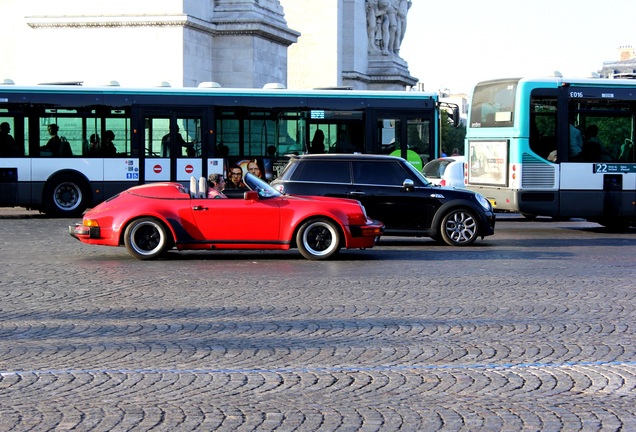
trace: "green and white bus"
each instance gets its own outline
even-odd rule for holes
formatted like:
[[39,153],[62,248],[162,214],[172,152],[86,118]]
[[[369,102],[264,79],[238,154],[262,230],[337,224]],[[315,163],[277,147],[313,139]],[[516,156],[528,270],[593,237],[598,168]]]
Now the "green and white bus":
[[[194,88],[123,88],[118,86],[86,87],[75,83],[71,85],[38,85],[34,86],[0,85],[0,206],[18,206],[63,216],[77,216],[87,208],[129,187],[145,182],[174,181],[188,184],[190,178],[217,173],[227,175],[240,167],[243,172],[253,168],[267,180],[274,179],[287,161],[285,155],[310,151],[380,153],[396,154],[422,164],[439,156],[439,137],[440,103],[435,93],[411,92],[360,91],[337,89],[299,91],[275,88],[251,89],[224,89],[210,84]],[[315,135],[323,135],[323,141],[310,144]]]
[[624,229],[636,222],[636,162],[633,145],[636,140],[636,80],[590,79],[567,79],[560,76],[548,78],[502,79],[482,82],[476,85],[471,98],[465,146],[466,161],[465,180],[467,187],[488,197],[496,210],[519,212],[529,217],[543,215],[559,219],[584,218],[614,229]]

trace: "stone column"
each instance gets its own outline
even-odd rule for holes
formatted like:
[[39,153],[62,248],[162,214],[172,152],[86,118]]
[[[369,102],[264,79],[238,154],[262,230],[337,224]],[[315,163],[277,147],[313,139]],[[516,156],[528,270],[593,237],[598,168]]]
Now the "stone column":
[[214,59],[212,76],[225,87],[261,87],[265,84],[273,82],[287,84],[287,48],[296,41],[300,34],[288,27],[283,15],[283,9],[278,0],[216,0],[212,22],[215,26],[213,53],[212,58]]

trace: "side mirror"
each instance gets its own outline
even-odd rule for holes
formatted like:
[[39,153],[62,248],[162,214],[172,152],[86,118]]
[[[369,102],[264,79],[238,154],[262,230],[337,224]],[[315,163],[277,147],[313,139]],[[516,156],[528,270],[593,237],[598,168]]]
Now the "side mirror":
[[403,182],[403,186],[404,190],[409,191],[413,191],[414,189],[414,184],[413,180],[409,179],[405,179]]
[[259,197],[258,192],[249,190],[251,191],[248,191],[244,192],[244,200],[255,201],[259,201]]

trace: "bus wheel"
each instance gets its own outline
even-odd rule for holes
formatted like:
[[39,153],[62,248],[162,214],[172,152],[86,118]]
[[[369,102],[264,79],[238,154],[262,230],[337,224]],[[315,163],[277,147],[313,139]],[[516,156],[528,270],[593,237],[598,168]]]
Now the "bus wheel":
[[472,244],[478,238],[478,227],[477,220],[472,212],[467,209],[461,208],[450,210],[442,219],[439,231],[444,242],[452,246],[464,246]]
[[169,232],[160,221],[154,218],[140,218],[130,223],[126,229],[124,235],[124,242],[127,249],[131,255],[140,260],[148,260],[157,258],[171,248],[173,243]]
[[52,216],[71,217],[80,216],[88,206],[88,189],[85,182],[72,175],[63,175],[54,178],[48,181],[44,191],[45,213]]
[[301,254],[306,258],[310,260],[325,260],[336,254],[340,249],[340,236],[338,227],[331,221],[327,219],[314,219],[304,223],[298,231],[296,239],[297,246]]

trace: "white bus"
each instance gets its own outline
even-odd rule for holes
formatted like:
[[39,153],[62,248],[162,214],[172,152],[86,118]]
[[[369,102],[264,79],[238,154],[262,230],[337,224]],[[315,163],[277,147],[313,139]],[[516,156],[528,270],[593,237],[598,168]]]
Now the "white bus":
[[636,222],[636,162],[633,145],[636,140],[636,80],[568,79],[557,76],[549,78],[500,79],[477,84],[472,94],[466,138],[466,186],[490,199],[496,210],[520,212],[529,217],[541,215],[562,219],[577,217],[587,219],[620,231]]
[[[112,86],[90,88],[77,85],[0,86],[0,206],[20,206],[62,216],[77,216],[87,208],[135,184],[159,181],[177,181],[186,184],[192,177],[254,168],[267,180],[274,179],[287,160],[283,155],[311,151],[333,152],[392,153],[422,163],[439,156],[439,102],[436,94],[417,92],[356,91],[339,89],[300,91],[280,89],[166,88],[130,89]],[[311,145],[313,137],[321,134],[324,140]]]

